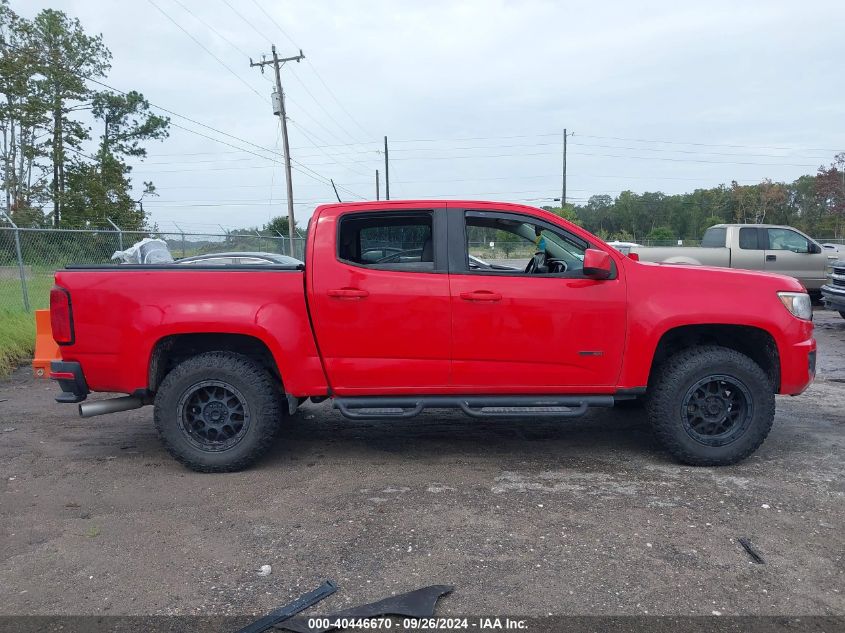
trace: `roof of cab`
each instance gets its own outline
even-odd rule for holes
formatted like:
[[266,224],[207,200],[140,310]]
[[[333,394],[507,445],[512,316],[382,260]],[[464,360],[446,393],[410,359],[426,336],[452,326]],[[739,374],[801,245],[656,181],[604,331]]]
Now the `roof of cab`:
[[351,209],[358,209],[371,211],[388,210],[400,208],[453,208],[453,209],[494,207],[498,208],[529,209],[543,212],[540,208],[520,203],[497,201],[475,200],[411,199],[407,200],[394,200],[360,201],[321,204],[316,209],[314,214],[326,211],[347,211]]

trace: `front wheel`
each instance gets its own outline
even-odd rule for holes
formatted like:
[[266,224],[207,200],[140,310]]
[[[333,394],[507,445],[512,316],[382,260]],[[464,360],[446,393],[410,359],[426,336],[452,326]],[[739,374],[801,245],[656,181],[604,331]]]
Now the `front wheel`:
[[229,352],[208,352],[186,359],[167,374],[156,394],[154,415],[156,428],[168,451],[179,461],[193,470],[204,472],[227,472],[240,470],[251,465],[269,449],[279,429],[283,410],[279,384],[263,367],[248,357]]
[[649,387],[647,411],[657,437],[666,449],[681,462],[692,465],[717,466],[732,464],[745,459],[761,445],[771,429],[775,412],[774,389],[767,375],[752,359],[734,350],[717,346],[701,346],[680,351],[661,366]]

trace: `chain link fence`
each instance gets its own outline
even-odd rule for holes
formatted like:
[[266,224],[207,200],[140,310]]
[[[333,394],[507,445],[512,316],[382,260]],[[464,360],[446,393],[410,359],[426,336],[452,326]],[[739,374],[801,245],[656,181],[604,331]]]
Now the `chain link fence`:
[[[0,227],[0,311],[27,311],[48,307],[54,272],[69,264],[99,264],[112,263],[112,255],[147,237],[163,239],[175,259],[211,253],[236,252],[266,252],[289,255],[292,247],[294,257],[304,262],[305,238],[297,237],[292,240],[285,237],[258,232],[252,234],[220,233],[187,233],[137,232],[110,230],[35,229]],[[533,255],[532,249],[516,243],[500,242],[470,242],[469,253],[486,261],[525,260]],[[646,246],[678,246],[677,240],[661,241],[635,239],[631,241]],[[843,239],[819,239],[819,243],[844,243]],[[698,245],[698,240],[683,240],[684,247]]]
[[165,240],[174,259],[212,253],[237,252],[265,252],[284,255],[290,255],[304,262],[305,238],[297,237],[293,239],[259,232],[252,234],[220,233],[176,233],[93,230],[36,229],[0,227],[0,310],[13,311],[27,311],[48,307],[54,272],[70,264],[100,264],[117,263],[111,259],[115,252],[128,248],[136,242],[149,237]]

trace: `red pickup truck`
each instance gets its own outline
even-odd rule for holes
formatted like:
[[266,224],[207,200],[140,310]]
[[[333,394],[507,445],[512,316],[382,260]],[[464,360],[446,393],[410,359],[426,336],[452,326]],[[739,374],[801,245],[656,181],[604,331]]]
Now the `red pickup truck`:
[[[758,449],[772,427],[776,393],[795,395],[806,389],[814,377],[816,348],[809,297],[795,278],[764,273],[639,262],[618,252],[583,229],[545,211],[515,204],[462,201],[392,201],[326,205],[317,208],[309,224],[305,266],[185,266],[169,265],[72,266],[57,272],[51,296],[51,327],[62,357],[51,364],[51,376],[61,387],[60,402],[82,402],[91,391],[123,393],[127,396],[80,404],[83,417],[154,404],[155,425],[166,447],[181,463],[200,471],[231,471],[249,466],[269,447],[283,421],[302,401],[330,399],[347,418],[408,418],[428,408],[456,408],[473,417],[570,417],[625,401],[644,400],[656,436],[679,461],[697,465],[734,464]],[[521,244],[532,257],[519,269],[470,256],[468,245],[491,241]]]

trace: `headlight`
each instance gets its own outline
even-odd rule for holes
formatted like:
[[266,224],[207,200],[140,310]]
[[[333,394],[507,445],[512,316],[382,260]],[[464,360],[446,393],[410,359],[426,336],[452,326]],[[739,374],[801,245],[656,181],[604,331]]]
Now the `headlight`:
[[798,318],[806,320],[812,320],[812,307],[810,298],[807,293],[795,292],[777,292],[778,296],[783,304],[789,312]]

